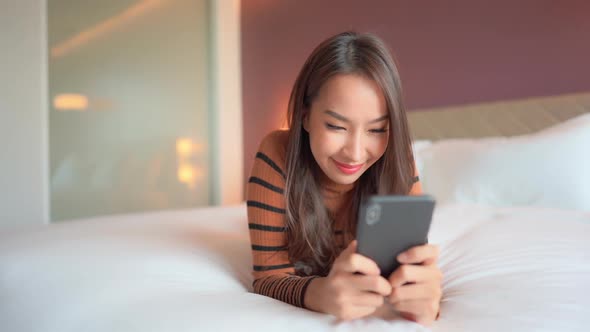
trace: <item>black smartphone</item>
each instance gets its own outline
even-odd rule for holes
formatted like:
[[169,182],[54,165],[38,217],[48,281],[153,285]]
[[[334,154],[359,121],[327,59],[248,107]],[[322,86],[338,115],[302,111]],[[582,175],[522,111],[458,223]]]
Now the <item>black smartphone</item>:
[[375,261],[379,267],[383,277],[387,278],[400,264],[397,260],[397,255],[412,247],[428,243],[428,235],[435,203],[434,198],[428,195],[413,196],[376,195],[370,197],[360,205],[357,227],[357,252]]

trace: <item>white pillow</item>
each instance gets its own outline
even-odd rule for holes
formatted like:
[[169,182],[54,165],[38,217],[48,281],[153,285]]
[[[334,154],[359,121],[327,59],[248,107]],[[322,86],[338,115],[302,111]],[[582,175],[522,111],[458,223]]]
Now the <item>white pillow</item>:
[[412,142],[412,146],[416,167],[417,165],[418,174],[422,174],[421,173],[423,167],[423,163],[420,157],[421,155],[421,151],[423,150],[432,144],[432,141],[428,140],[416,140]]
[[495,206],[516,206],[523,205],[542,206],[567,209],[590,210],[590,114],[585,114],[533,134],[513,137],[500,137],[480,139],[453,139],[438,141],[416,152],[421,163],[420,174],[424,191],[435,196],[439,203],[455,202],[485,204]]

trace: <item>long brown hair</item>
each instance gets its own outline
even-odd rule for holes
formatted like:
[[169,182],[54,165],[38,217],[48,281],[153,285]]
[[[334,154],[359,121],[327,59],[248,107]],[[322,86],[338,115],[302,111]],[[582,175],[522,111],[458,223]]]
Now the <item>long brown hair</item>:
[[376,82],[384,95],[389,116],[388,145],[384,155],[360,177],[354,189],[351,207],[353,217],[345,229],[345,233],[354,235],[359,206],[363,199],[372,194],[392,194],[407,195],[412,187],[415,172],[411,141],[406,115],[402,100],[402,94],[399,74],[395,63],[387,47],[379,38],[371,34],[360,34],[353,32],[344,32],[325,40],[314,50],[306,61],[296,80],[290,96],[288,112],[289,136],[286,153],[286,219],[288,234],[288,247],[289,257],[296,267],[307,267],[300,274],[313,274],[326,275],[339,252],[333,237],[332,221],[321,194],[318,174],[322,171],[312,155],[308,133],[303,128],[303,120],[311,109],[312,102],[325,82],[336,74],[350,74],[361,75]]

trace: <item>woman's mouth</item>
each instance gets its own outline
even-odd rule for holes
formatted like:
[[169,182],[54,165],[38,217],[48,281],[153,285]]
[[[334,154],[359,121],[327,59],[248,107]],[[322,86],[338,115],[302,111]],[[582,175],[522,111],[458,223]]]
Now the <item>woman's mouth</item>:
[[341,163],[333,159],[332,159],[337,168],[343,173],[350,175],[355,173],[362,169],[362,168],[364,164],[351,165],[349,164]]

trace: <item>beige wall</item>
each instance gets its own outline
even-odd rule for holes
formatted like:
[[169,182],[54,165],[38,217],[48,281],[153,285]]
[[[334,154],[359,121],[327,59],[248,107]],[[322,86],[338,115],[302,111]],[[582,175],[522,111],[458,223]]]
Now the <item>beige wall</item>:
[[0,226],[13,225],[30,225],[48,223],[47,167],[47,125],[46,106],[46,47],[45,0],[1,0],[0,5],[0,161]]

